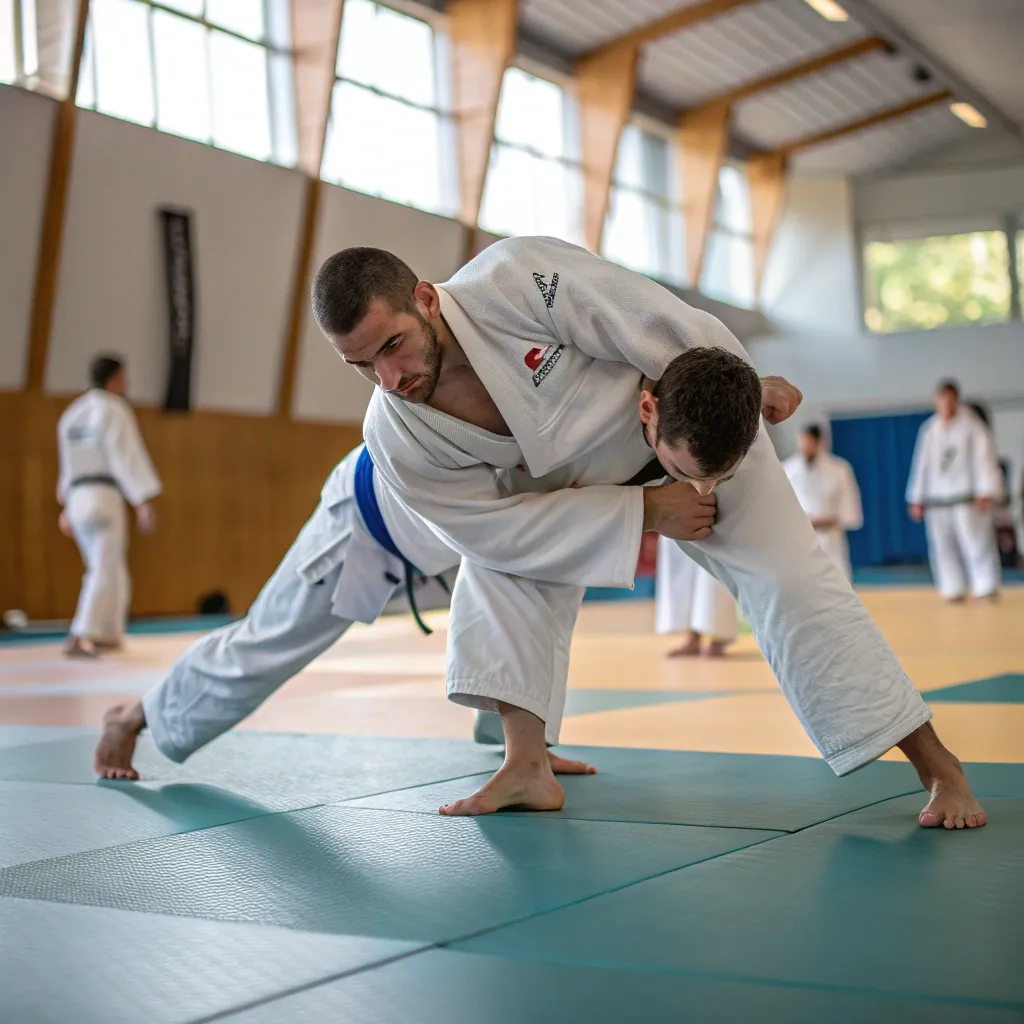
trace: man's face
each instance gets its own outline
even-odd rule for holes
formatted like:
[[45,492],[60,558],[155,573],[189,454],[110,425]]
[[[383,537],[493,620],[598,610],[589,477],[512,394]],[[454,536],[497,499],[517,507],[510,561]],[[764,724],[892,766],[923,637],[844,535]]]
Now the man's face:
[[935,400],[935,409],[942,420],[950,420],[957,412],[959,405],[959,399],[957,395],[950,390],[946,389],[936,393]]
[[385,299],[373,299],[365,317],[349,333],[331,336],[331,343],[346,362],[355,367],[362,376],[385,391],[409,402],[422,403],[428,401],[435,389],[440,374],[441,350],[436,331],[428,319],[431,310],[417,299],[415,312],[395,312]]
[[800,450],[805,459],[809,461],[815,460],[820,452],[821,440],[808,433],[801,433],[798,441]]
[[690,482],[701,495],[711,494],[719,483],[723,483],[732,478],[743,460],[742,456],[720,473],[710,476],[702,472],[684,442],[673,447],[658,437],[658,414],[657,401],[649,391],[642,391],[640,403],[640,418],[644,425],[645,436],[664,468],[675,480]]

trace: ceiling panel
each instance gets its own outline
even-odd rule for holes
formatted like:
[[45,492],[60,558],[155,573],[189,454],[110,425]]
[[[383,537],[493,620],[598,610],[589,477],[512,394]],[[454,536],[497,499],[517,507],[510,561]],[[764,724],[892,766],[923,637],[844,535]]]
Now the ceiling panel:
[[734,117],[734,128],[740,136],[760,147],[770,148],[850,122],[936,91],[939,87],[934,81],[918,82],[911,77],[912,64],[904,58],[877,52],[853,61],[843,63],[810,78],[802,79],[737,104]]
[[805,174],[860,176],[901,166],[928,153],[962,141],[981,138],[985,133],[967,126],[950,112],[947,104],[941,103],[901,119],[871,128],[795,154],[791,165],[794,171]]
[[761,3],[746,6],[649,45],[641,62],[640,87],[678,107],[688,107],[746,82],[816,57],[827,51],[847,45],[869,34],[853,22],[831,23],[820,17],[802,0],[767,0]]

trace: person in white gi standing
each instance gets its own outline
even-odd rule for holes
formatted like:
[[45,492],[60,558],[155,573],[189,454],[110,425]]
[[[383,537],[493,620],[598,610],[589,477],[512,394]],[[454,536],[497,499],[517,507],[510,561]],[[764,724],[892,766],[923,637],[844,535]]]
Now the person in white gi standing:
[[64,506],[58,521],[62,532],[76,541],[85,566],[81,591],[65,650],[69,656],[96,657],[101,649],[116,649],[122,646],[130,601],[130,580],[127,565],[128,526],[124,501],[134,506],[139,527],[144,533],[155,530],[156,518],[152,501],[161,491],[161,484],[141,438],[133,411],[125,398],[127,375],[123,361],[111,356],[98,356],[90,366],[92,388],[69,405],[58,422],[59,473],[57,500]]
[[785,461],[783,465],[802,508],[807,514],[824,551],[848,578],[852,579],[847,532],[862,529],[863,513],[860,492],[852,467],[847,461],[825,450],[820,426],[811,423],[801,432],[799,440],[800,451]]
[[965,598],[969,582],[974,597],[996,599],[1001,581],[1001,567],[991,511],[1002,495],[1002,476],[990,431],[974,412],[961,405],[958,385],[952,381],[941,381],[935,393],[936,413],[921,426],[915,449],[906,493],[909,515],[915,521],[924,520],[933,575],[941,597],[957,603]]
[[686,630],[687,636],[682,645],[668,652],[670,657],[699,656],[703,637],[710,638],[703,652],[706,657],[722,657],[730,643],[736,639],[738,628],[738,615],[735,600],[714,577],[685,554],[676,542],[659,536],[656,570],[655,615],[655,632],[661,635]]

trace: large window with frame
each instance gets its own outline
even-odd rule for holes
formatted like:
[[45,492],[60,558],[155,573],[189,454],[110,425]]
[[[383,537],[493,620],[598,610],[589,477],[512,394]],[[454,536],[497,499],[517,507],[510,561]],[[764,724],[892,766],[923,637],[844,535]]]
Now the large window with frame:
[[0,0],[0,83],[30,87],[39,70],[38,38],[36,20],[36,0]]
[[289,165],[296,161],[287,0],[91,0],[77,100],[78,105],[254,158]]
[[713,224],[708,236],[699,287],[708,296],[739,306],[753,308],[756,299],[751,202],[749,182],[743,170],[733,164],[725,164],[720,168]]
[[659,280],[680,284],[686,279],[682,245],[682,214],[675,198],[677,194],[671,146],[667,137],[630,123],[624,129],[621,136],[609,199],[609,207],[602,240],[602,256]]
[[435,213],[450,215],[457,209],[454,127],[450,115],[442,38],[429,22],[368,0],[345,0],[330,120],[321,172],[323,178],[359,191]]
[[1007,321],[1019,304],[1014,303],[1010,262],[1013,245],[1010,231],[994,229],[903,237],[890,231],[866,232],[864,251],[864,321],[870,331],[878,333],[912,332],[945,327],[982,325]]
[[578,125],[570,95],[558,84],[515,67],[504,74],[479,222],[481,229],[501,236],[526,235],[549,235],[582,245],[582,179],[579,160]]

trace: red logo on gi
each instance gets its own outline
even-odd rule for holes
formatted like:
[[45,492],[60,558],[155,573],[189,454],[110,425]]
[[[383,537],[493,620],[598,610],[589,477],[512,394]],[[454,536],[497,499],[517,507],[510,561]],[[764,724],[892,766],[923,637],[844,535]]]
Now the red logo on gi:
[[528,351],[525,357],[525,363],[531,371],[536,371],[543,362],[546,355],[552,346],[546,346],[544,347],[536,347]]

